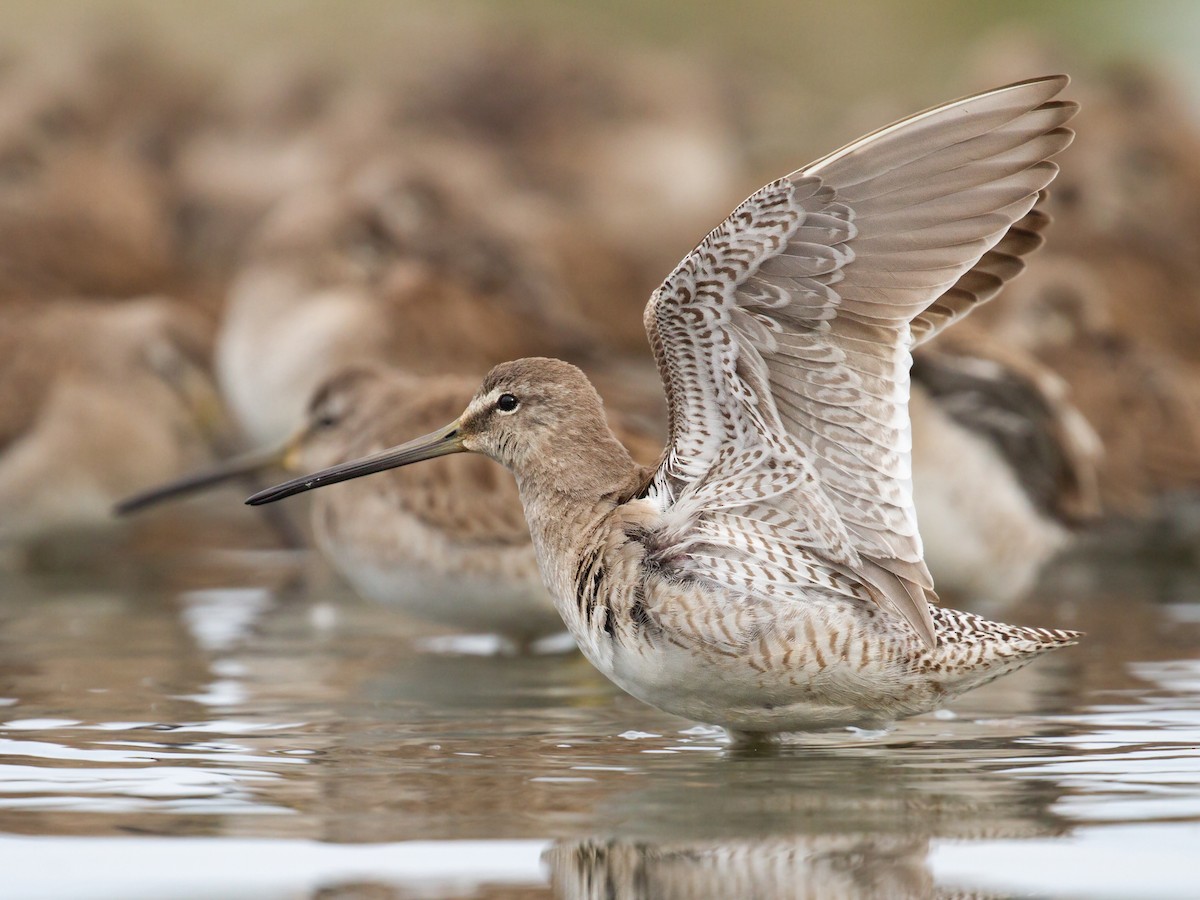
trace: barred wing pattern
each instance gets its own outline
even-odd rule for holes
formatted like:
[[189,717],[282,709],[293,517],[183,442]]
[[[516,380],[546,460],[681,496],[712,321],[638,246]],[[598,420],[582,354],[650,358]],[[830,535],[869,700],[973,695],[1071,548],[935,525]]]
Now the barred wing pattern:
[[761,189],[745,201],[682,262],[649,301],[644,318],[668,397],[671,440],[652,487],[666,508],[657,550],[660,562],[725,585],[800,598],[811,585],[868,598],[902,615],[932,645],[932,580],[924,563],[912,499],[908,394],[910,348],[986,300],[1020,268],[1020,257],[1037,245],[1044,218],[1033,206],[1058,169],[1048,159],[1069,145],[1075,104],[1052,100],[1068,81],[1062,76],[1011,85],[924,112],[887,127]]

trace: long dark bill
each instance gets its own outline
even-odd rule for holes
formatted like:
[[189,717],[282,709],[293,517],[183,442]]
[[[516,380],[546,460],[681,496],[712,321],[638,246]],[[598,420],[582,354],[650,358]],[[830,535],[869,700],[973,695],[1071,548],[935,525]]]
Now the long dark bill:
[[300,477],[256,493],[245,501],[249,505],[262,505],[314,489],[432,458],[465,451],[457,423],[401,445],[361,459],[337,465],[306,476]]
[[281,465],[290,447],[290,444],[265,450],[252,451],[233,458],[211,469],[183,477],[177,480],[133,495],[122,500],[115,505],[113,511],[116,516],[128,515],[161,503],[195,494],[238,478],[256,474],[268,468]]

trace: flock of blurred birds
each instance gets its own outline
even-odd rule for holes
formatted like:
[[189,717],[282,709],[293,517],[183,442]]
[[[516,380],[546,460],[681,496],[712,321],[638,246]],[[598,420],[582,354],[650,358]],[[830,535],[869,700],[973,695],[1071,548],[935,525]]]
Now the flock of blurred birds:
[[[228,471],[269,480],[350,459],[419,435],[453,417],[492,363],[523,356],[557,356],[580,364],[599,385],[615,425],[641,463],[657,458],[665,430],[662,394],[640,323],[645,300],[671,268],[743,195],[804,159],[755,160],[744,144],[737,95],[702,69],[654,58],[612,58],[523,36],[482,36],[441,65],[378,80],[296,64],[234,72],[201,71],[158,54],[147,41],[94,39],[61,54],[11,54],[0,64],[0,541],[9,564],[29,563],[43,543],[119,527],[112,507],[125,497],[232,458]],[[1084,107],[1046,207],[1054,220],[1025,274],[914,361],[912,392],[915,493],[928,560],[941,594],[969,608],[1003,603],[1028,590],[1045,562],[1099,522],[1160,521],[1164,505],[1200,486],[1200,125],[1181,92],[1156,72],[1129,68],[1076,74],[1070,95]],[[303,534],[359,592],[464,630],[501,631],[521,644],[562,628],[542,588],[512,477],[484,458],[464,455],[315,492]],[[931,99],[1051,69],[1038,59],[1033,68],[988,71]],[[223,493],[230,515],[252,515]]]

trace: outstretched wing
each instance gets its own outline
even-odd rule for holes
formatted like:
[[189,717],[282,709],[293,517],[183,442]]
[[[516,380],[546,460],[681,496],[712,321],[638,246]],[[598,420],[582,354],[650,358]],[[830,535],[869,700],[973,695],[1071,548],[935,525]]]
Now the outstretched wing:
[[1042,214],[1030,212],[1058,168],[1047,160],[1069,145],[1075,104],[1052,100],[1068,81],[1060,76],[1014,84],[926,111],[880,130],[754,193],[688,255],[652,297],[644,318],[669,401],[671,439],[653,486],[669,505],[660,554],[672,564],[736,587],[753,577],[781,590],[817,571],[836,574],[837,588],[866,594],[905,616],[928,641],[934,641],[927,597],[933,583],[925,565],[912,501],[908,385],[911,346],[995,293],[1038,239]]

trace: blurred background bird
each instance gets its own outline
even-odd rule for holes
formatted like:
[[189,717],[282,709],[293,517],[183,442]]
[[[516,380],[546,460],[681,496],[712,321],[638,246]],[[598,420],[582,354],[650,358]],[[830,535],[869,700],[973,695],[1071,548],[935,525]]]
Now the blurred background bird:
[[8,307],[0,334],[0,545],[31,541],[67,531],[81,531],[111,524],[111,506],[129,491],[184,473],[220,452],[223,424],[220,402],[209,372],[204,328],[188,310],[169,298],[145,298],[114,302],[47,301]]
[[[670,49],[651,22],[640,41],[608,40],[627,25],[618,5],[552,16],[541,3],[503,17],[480,7],[455,18],[426,3],[344,17],[321,8],[282,17],[269,4],[202,19],[129,1],[108,21],[9,9],[14,26],[0,71],[0,341],[7,349],[0,366],[0,537],[9,547],[110,524],[110,503],[232,454],[279,443],[305,425],[314,393],[345,371],[387,371],[390,379],[477,377],[501,358],[559,355],[583,366],[652,457],[664,416],[638,313],[657,281],[752,185],[917,103],[1052,69],[1072,70],[1083,111],[1046,209],[1050,244],[1022,257],[1027,270],[980,312],[918,355],[912,381],[916,500],[937,589],[964,607],[1006,605],[1036,588],[1042,568],[1064,552],[1120,533],[1197,552],[1193,496],[1200,481],[1200,277],[1193,249],[1200,234],[1200,130],[1186,74],[1137,62],[1099,65],[1048,12],[1038,33],[993,24],[972,30],[967,54],[941,0],[925,4],[946,38],[899,83],[890,38],[908,24],[870,4],[852,3],[862,43],[878,51],[851,73],[823,32],[838,33],[832,12],[757,1],[754,7],[797,35],[785,55],[763,33],[672,16]],[[225,534],[179,535],[182,550],[247,542],[245,517]],[[372,440],[365,424],[341,444],[352,454]],[[370,546],[366,538],[344,538],[343,559]]]
[[[331,567],[366,599],[392,606],[410,618],[461,632],[499,636],[501,651],[527,651],[540,639],[563,632],[564,626],[542,582],[515,483],[498,465],[486,459],[463,457],[436,461],[427,472],[397,471],[316,494],[311,507],[311,538]],[[302,423],[286,441],[228,460],[223,464],[124,499],[118,508],[122,516],[246,476],[308,471],[383,450],[411,434],[434,430],[471,398],[476,385],[470,376],[413,374],[377,365],[357,364],[336,371],[315,388]],[[615,413],[612,424],[639,460],[648,465],[658,457],[662,441],[639,420]]]

